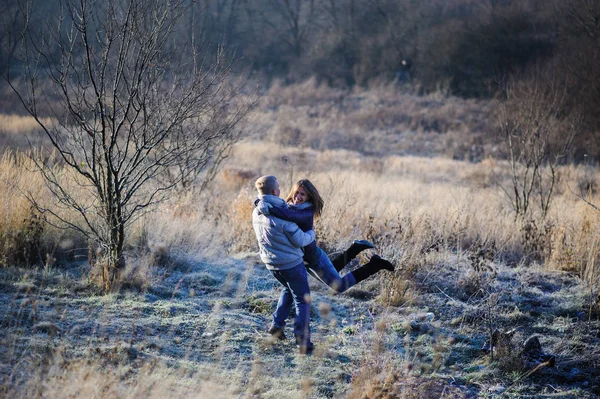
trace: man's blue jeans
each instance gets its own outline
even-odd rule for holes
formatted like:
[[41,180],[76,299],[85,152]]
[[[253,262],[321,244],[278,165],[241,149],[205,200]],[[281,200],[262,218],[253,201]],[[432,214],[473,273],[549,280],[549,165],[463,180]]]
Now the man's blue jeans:
[[297,342],[303,345],[307,345],[310,341],[310,291],[308,283],[308,278],[306,269],[303,263],[300,264],[290,269],[282,270],[270,270],[273,275],[283,286],[277,306],[273,316],[273,326],[282,329],[289,314],[290,305],[294,304],[296,313],[294,324],[294,332]]
[[309,256],[306,256],[309,251],[305,252],[305,259],[308,263],[307,267],[308,271],[312,276],[321,281],[340,294],[356,284],[356,281],[352,273],[348,273],[342,277],[340,275],[324,251],[317,246],[314,252],[311,250]]

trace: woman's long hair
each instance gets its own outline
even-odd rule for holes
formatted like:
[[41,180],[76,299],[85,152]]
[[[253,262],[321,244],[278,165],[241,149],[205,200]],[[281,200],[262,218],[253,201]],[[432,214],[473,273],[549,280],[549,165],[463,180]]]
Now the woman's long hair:
[[307,191],[308,197],[307,201],[312,203],[315,213],[316,218],[320,216],[323,210],[324,202],[317,189],[308,179],[301,179],[293,186],[289,194],[286,199],[286,202],[294,201],[293,200],[294,195],[299,188],[302,187]]

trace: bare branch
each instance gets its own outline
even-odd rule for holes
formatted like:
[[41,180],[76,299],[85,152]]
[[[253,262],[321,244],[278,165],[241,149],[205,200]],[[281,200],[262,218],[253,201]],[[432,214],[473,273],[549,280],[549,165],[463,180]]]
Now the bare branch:
[[[107,264],[104,276],[113,276],[122,264],[123,245],[127,229],[134,220],[165,199],[180,185],[197,179],[200,186],[213,177],[217,167],[241,134],[237,125],[249,111],[254,102],[236,98],[241,86],[231,84],[232,60],[226,57],[223,48],[218,49],[214,60],[205,67],[175,52],[188,45],[183,36],[174,34],[186,8],[181,0],[166,1],[152,0],[143,3],[133,0],[115,1],[65,0],[55,28],[40,39],[29,31],[21,46],[24,62],[23,76],[28,84],[24,90],[9,82],[27,110],[37,121],[56,150],[60,165],[36,164],[61,207],[77,212],[80,221],[69,220],[55,209],[40,209],[61,223],[94,238],[106,250]],[[59,122],[49,126],[42,118],[49,109]],[[107,290],[113,281],[104,281]],[[37,106],[40,102],[44,104],[44,111]]]

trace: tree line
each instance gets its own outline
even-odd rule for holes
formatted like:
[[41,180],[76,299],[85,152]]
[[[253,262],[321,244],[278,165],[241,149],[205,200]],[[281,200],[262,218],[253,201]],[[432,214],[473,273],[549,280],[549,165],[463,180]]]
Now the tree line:
[[[507,79],[526,74],[531,67],[552,69],[551,74],[556,79],[562,79],[567,87],[569,110],[576,109],[584,115],[586,131],[594,130],[599,121],[596,110],[600,104],[600,39],[600,0],[483,0],[319,0],[185,0],[186,14],[178,23],[176,35],[192,39],[191,45],[202,50],[198,57],[211,58],[221,49],[237,60],[237,68],[250,69],[266,83],[275,78],[291,83],[314,77],[321,83],[338,87],[366,86],[375,81],[395,81],[422,92],[441,90],[449,94],[465,97],[490,98],[501,92]],[[8,0],[8,7],[3,17],[3,29],[9,34],[21,22],[10,20],[22,1]],[[60,2],[43,2],[36,6],[32,18],[42,21]],[[589,137],[580,146],[596,157],[600,152]],[[6,63],[6,50],[2,51],[0,62]],[[190,52],[181,52],[180,56],[188,56]]]
[[[596,21],[600,14],[600,2],[596,0],[548,1],[542,0],[426,0],[187,0],[186,16],[179,21],[179,35],[191,36],[210,54],[222,45],[242,62],[266,77],[298,81],[313,76],[331,85],[365,85],[374,79],[400,80],[416,83],[425,90],[447,89],[453,94],[464,96],[487,96],[493,94],[500,77],[520,72],[529,65],[556,57],[565,58],[565,68],[579,71],[570,71],[580,79],[585,80],[596,76],[585,76],[593,61],[590,51],[596,55],[600,30]],[[33,17],[43,22],[60,1],[36,3]],[[3,28],[11,32],[10,20],[21,2],[17,0],[7,0],[8,6],[3,18]]]
[[569,155],[571,160],[599,159],[600,155],[597,133],[600,120],[600,49],[600,0],[429,0],[190,0],[192,19],[189,27],[210,49],[222,44],[267,81],[276,78],[295,83],[314,76],[321,83],[338,87],[366,86],[374,81],[395,82],[422,93],[437,91],[464,97],[505,99],[516,83],[521,81],[530,82],[534,75],[540,90],[559,90],[561,112],[555,116],[560,119],[577,117],[581,121]]

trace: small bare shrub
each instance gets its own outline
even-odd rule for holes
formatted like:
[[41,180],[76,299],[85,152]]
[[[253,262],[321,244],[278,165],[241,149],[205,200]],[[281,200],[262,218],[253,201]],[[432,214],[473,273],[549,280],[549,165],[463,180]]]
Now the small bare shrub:
[[504,90],[504,99],[499,104],[498,110],[499,134],[503,140],[504,150],[510,163],[511,182],[507,185],[500,185],[515,212],[515,218],[529,218],[534,205],[540,210],[542,219],[546,216],[554,199],[553,192],[557,183],[557,169],[567,154],[578,128],[579,121],[576,115],[570,115],[566,110],[565,90],[566,82],[559,81],[551,71],[536,69],[529,72],[527,79],[521,81],[511,80]]
[[[541,220],[537,222],[533,219],[526,219],[528,220],[523,220],[520,226],[520,230],[523,247],[526,256],[530,258],[530,260],[542,260],[547,256],[551,238],[552,224],[549,220]],[[537,223],[543,223],[540,227]]]

